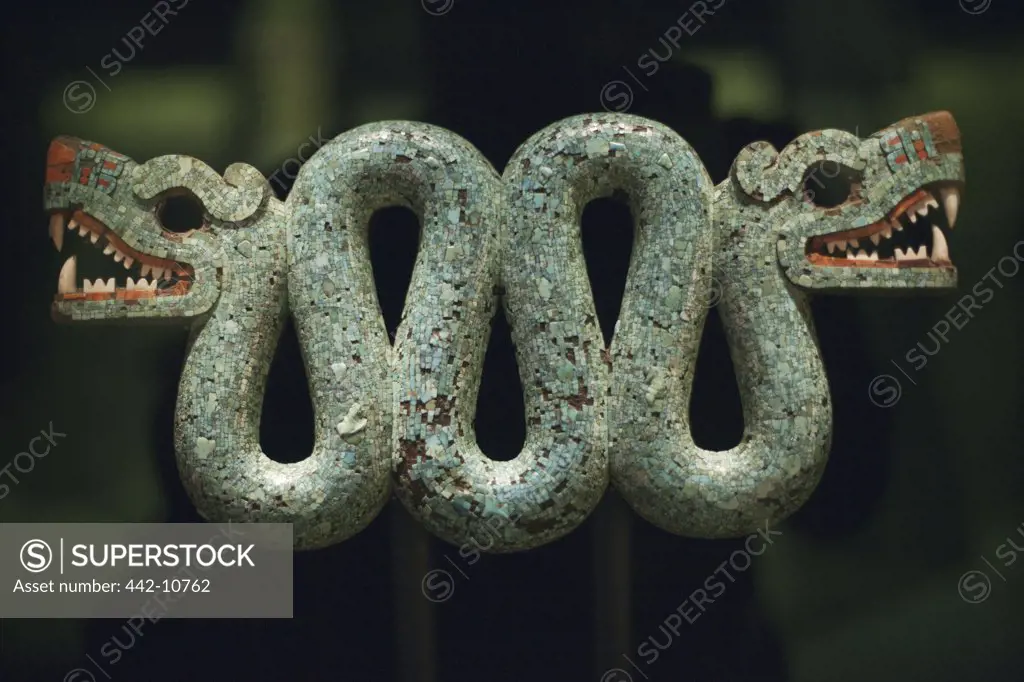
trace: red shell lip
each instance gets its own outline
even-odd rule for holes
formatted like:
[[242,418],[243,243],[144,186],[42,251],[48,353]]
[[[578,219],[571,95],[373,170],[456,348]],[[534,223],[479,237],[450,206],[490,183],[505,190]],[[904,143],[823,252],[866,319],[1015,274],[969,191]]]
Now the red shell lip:
[[[813,266],[835,268],[915,268],[956,269],[948,255],[947,235],[951,233],[963,187],[963,181],[937,181],[917,188],[902,199],[882,218],[867,226],[809,237],[805,243],[806,258]],[[893,244],[886,241],[905,228],[912,241],[907,248],[918,249],[922,246],[928,252],[926,257],[903,256]],[[923,207],[928,221],[923,229],[912,220],[906,221],[904,217],[917,218],[913,209]],[[849,255],[861,249],[856,243],[851,251],[845,249],[848,242],[867,242],[862,246],[867,250],[860,253],[860,259]],[[946,194],[954,194],[952,213],[946,213],[945,202]],[[934,207],[939,219],[935,221],[929,213],[929,207]],[[932,259],[932,249],[936,248],[936,240],[939,245],[936,258]],[[836,244],[840,250],[835,256],[830,255]],[[905,246],[907,238],[902,237]],[[841,255],[846,250],[846,256]]]
[[183,296],[191,290],[195,275],[193,267],[186,263],[156,257],[137,250],[129,246],[112,230],[107,227],[100,221],[80,209],[52,211],[75,221],[76,229],[85,229],[98,237],[94,244],[98,246],[108,244],[138,264],[172,272],[178,281],[169,288],[146,290],[129,290],[125,287],[116,287],[113,292],[85,292],[81,289],[71,292],[55,294],[55,302],[118,300],[130,301],[147,298],[161,298],[169,296]]

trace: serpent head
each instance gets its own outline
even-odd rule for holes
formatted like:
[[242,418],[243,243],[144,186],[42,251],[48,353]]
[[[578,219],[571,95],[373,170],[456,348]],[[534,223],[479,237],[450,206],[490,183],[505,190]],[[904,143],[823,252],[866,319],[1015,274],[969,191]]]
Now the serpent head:
[[[240,163],[229,166],[223,177],[199,160],[179,155],[160,156],[141,164],[100,144],[62,135],[51,142],[47,157],[44,207],[50,217],[50,236],[60,252],[67,236],[76,234],[98,249],[93,253],[81,253],[84,261],[101,252],[110,260],[90,264],[82,279],[76,254],[66,259],[58,277],[58,290],[52,308],[53,318],[61,322],[150,320],[182,322],[209,314],[220,295],[223,284],[225,228],[255,227],[276,216],[267,182],[255,168]],[[163,208],[171,197],[185,197],[201,208],[202,224],[178,233],[165,224]]]
[[938,112],[904,119],[864,139],[840,130],[824,130],[803,134],[779,152],[767,142],[754,143],[742,150],[733,165],[730,181],[737,187],[738,211],[750,218],[752,204],[760,208],[760,222],[770,228],[770,238],[783,272],[791,283],[804,289],[837,291],[907,288],[947,289],[955,286],[957,277],[946,239],[956,220],[964,177],[962,150],[958,128],[950,113]]

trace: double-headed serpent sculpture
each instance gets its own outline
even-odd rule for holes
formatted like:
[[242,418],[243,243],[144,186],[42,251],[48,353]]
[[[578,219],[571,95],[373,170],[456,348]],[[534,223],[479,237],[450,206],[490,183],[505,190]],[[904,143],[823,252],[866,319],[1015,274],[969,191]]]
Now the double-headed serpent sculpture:
[[[863,140],[839,129],[806,133],[780,151],[761,141],[742,149],[725,181],[715,186],[690,145],[663,124],[631,115],[597,114],[571,117],[541,130],[518,149],[501,177],[473,146],[448,130],[416,122],[382,122],[355,128],[325,145],[303,166],[286,201],[279,201],[256,168],[235,163],[221,175],[196,158],[168,154],[140,164],[101,145],[66,136],[54,139],[48,152],[45,199],[54,244],[76,231],[125,268],[127,277],[79,281],[75,256],[61,267],[53,314],[60,322],[168,321],[192,326],[175,416],[175,445],[181,478],[198,511],[210,521],[292,522],[297,548],[316,548],[342,541],[366,527],[394,491],[412,515],[438,537],[457,544],[486,531],[500,535],[489,551],[510,552],[541,546],[570,532],[593,510],[610,482],[642,517],[671,533],[707,538],[739,536],[793,513],[809,497],[825,467],[832,431],[830,396],[807,302],[808,293],[954,287],[957,282],[945,235],[955,222],[964,175],[959,133],[951,115],[943,112],[908,118]],[[717,298],[739,384],[746,430],[739,446],[720,452],[701,450],[690,437],[688,407],[699,340],[711,298]],[[509,316],[524,393],[527,434],[522,452],[512,461],[491,461],[476,445],[473,421],[489,324],[499,303]],[[315,416],[314,452],[300,463],[269,460],[259,446],[259,422],[267,374],[283,324],[290,313],[298,330]],[[628,194],[636,233],[619,321],[609,348],[599,330],[580,238],[580,215],[587,202],[619,189]],[[366,231],[372,212],[394,204],[409,207],[419,218],[423,233],[401,323],[392,349],[376,299]],[[203,225],[182,234],[164,228],[161,205],[180,194],[202,203]]]

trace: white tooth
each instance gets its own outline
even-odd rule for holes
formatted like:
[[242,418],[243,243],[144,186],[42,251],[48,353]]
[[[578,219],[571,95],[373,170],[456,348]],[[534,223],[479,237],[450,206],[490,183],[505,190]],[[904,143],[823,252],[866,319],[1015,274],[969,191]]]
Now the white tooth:
[[62,215],[58,214],[53,214],[50,218],[49,227],[50,235],[57,251],[60,252],[63,244],[63,240],[64,220]]
[[148,285],[148,289],[152,290],[156,290],[157,286],[158,283],[156,279],[152,279]]
[[141,274],[143,277],[147,276],[150,272],[152,267],[148,264],[143,264],[141,268]]
[[904,229],[902,224],[899,220],[895,220],[892,224],[894,231],[901,231]]
[[126,283],[126,288],[125,286],[126,291],[134,291],[135,289],[135,283],[131,277],[128,277]]
[[849,259],[855,259],[855,256],[853,252],[847,249],[846,254],[846,258]]
[[839,250],[845,250],[846,248],[847,242],[844,240],[839,241],[835,242]]
[[130,257],[125,257],[123,264],[125,268],[125,269],[129,269],[134,262],[134,259]]
[[72,219],[68,221],[67,228],[67,229],[71,230],[77,228],[78,224],[76,220]]
[[959,194],[957,190],[948,188],[941,190],[941,194],[949,226],[952,230],[956,220],[959,206]]
[[850,239],[849,242],[850,246],[855,247],[859,247],[859,240],[857,239]]
[[110,278],[105,285],[104,290],[111,293],[115,292],[116,286],[115,278]]
[[927,259],[928,257],[927,247],[923,244],[917,251],[916,257],[920,259]]
[[926,216],[929,210],[929,204],[930,200],[917,204],[916,209],[916,213],[921,216]]
[[860,260],[870,260],[866,251],[862,249],[861,250],[857,252],[856,258]]
[[125,254],[119,251],[116,251],[115,256],[114,254],[113,258],[115,262],[120,262],[125,258]]
[[925,203],[926,208],[938,208],[939,205],[937,200],[931,195]]
[[73,256],[66,260],[60,272],[58,280],[58,293],[64,294],[67,293],[74,293],[76,290],[76,257]]
[[82,289],[84,293],[89,293],[93,291],[93,284],[87,279],[83,279],[83,287]]
[[909,256],[903,252],[903,250],[896,248],[894,251],[896,261],[906,260]]
[[152,267],[152,276],[154,283],[163,276],[164,270],[163,268]]
[[873,233],[875,234],[870,235],[870,239],[873,244],[877,246],[880,242],[882,236],[878,233]]
[[91,242],[91,243],[96,244],[99,238],[99,237],[98,233],[92,233],[91,232],[89,237]]
[[917,214],[916,213],[912,211],[908,211],[907,214],[911,223],[916,223],[917,218]]
[[78,233],[80,237],[84,237],[89,232],[88,228],[84,226],[80,226],[79,228],[79,232]]
[[887,239],[891,238],[892,234],[892,229],[889,227],[887,227],[883,229],[882,233],[881,233],[883,237]]
[[939,262],[950,263],[948,245],[943,234],[937,226],[932,226],[932,242],[933,246],[932,257],[932,261]]
[[835,242],[828,242],[827,245],[828,253],[832,253],[835,249]]
[[873,261],[878,261],[879,257],[877,252],[873,252],[875,253],[871,253],[868,257],[868,260]]
[[103,253],[104,255],[108,255],[112,254],[115,250],[115,246],[114,248],[113,245],[108,243],[106,247],[104,248]]

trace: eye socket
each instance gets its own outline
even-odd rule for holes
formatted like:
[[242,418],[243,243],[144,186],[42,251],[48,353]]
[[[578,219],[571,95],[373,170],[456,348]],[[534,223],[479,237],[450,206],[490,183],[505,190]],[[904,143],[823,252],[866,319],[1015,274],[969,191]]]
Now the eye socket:
[[841,205],[853,197],[861,182],[861,176],[859,172],[840,163],[835,161],[824,160],[811,164],[805,173],[803,184],[803,196],[805,201],[821,208],[831,208]]
[[205,224],[204,207],[199,198],[187,193],[165,196],[156,207],[156,216],[164,230],[174,233],[184,233],[201,228]]

